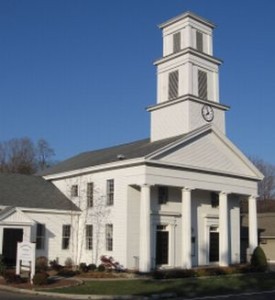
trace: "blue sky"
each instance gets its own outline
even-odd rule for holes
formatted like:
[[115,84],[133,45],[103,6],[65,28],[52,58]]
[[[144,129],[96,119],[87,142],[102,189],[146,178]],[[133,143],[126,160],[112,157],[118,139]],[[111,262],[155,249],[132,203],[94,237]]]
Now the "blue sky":
[[118,0],[74,0],[0,0],[0,141],[28,136],[35,141],[42,137],[46,139],[55,150],[57,159],[61,160],[81,152],[149,137],[149,114],[144,108],[156,102],[156,85],[155,68],[152,63],[162,55],[162,37],[157,25],[188,10],[192,11],[214,22],[217,26],[214,33],[214,55],[224,61],[220,71],[220,101],[232,107],[227,114],[227,135],[244,153],[259,157],[275,165],[275,131],[274,127],[275,97],[275,30],[274,21],[275,1],[269,0]]

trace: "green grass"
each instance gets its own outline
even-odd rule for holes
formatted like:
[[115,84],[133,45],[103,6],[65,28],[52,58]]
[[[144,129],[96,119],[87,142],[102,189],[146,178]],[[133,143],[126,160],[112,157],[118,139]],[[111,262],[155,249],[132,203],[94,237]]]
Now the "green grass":
[[179,296],[184,296],[188,297],[226,294],[231,293],[237,293],[251,291],[257,291],[275,289],[275,273],[268,273],[266,274],[249,274],[238,276],[216,276],[205,278],[191,278],[167,280],[126,280],[98,281],[86,281],[83,285],[60,289],[51,290],[51,292],[78,294],[113,295],[147,295],[161,293],[175,293]]

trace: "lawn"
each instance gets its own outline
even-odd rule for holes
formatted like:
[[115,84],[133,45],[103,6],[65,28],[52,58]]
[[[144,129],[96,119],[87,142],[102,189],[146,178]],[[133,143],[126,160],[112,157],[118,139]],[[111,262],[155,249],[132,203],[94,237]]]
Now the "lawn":
[[82,285],[68,288],[51,290],[51,292],[79,294],[112,295],[148,295],[162,293],[175,293],[179,296],[191,297],[198,296],[203,296],[233,293],[237,293],[251,291],[257,291],[275,289],[275,273],[268,273],[264,274],[250,274],[238,275],[216,276],[204,278],[192,278],[163,280],[118,280],[100,281],[102,280],[87,281]]

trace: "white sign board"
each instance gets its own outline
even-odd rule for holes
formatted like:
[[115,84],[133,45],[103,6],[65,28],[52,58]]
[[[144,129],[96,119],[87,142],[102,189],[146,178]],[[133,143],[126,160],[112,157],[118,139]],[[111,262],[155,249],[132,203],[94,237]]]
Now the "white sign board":
[[21,242],[17,244],[17,251],[16,270],[16,274],[19,275],[21,269],[30,271],[30,278],[32,284],[32,280],[35,273],[35,249],[36,245],[35,243],[25,242]]

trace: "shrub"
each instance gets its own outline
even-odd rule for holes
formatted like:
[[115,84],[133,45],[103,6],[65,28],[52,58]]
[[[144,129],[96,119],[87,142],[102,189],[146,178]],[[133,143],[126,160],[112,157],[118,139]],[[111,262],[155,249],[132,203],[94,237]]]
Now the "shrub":
[[251,267],[256,271],[263,272],[267,270],[268,266],[266,256],[264,252],[260,246],[257,246],[253,252],[251,259]]
[[82,272],[88,272],[88,267],[86,263],[80,263],[79,266],[79,271]]
[[38,272],[47,271],[48,265],[48,261],[47,257],[43,256],[40,256],[36,258],[36,271]]
[[64,263],[67,269],[68,268],[72,268],[73,264],[73,262],[72,258],[68,257],[65,261],[65,263]]
[[68,269],[64,268],[60,270],[57,274],[59,276],[68,277],[72,277],[80,273],[71,269]]
[[89,264],[88,267],[88,271],[95,271],[97,268],[98,267],[94,264]]
[[21,283],[25,281],[19,276],[21,275],[16,275],[14,271],[15,270],[6,270],[3,274],[4,280],[5,278],[6,283]]
[[56,271],[60,271],[62,268],[63,267],[59,264],[58,264],[57,260],[53,260],[49,262],[50,265],[52,269]]
[[106,268],[105,267],[103,264],[100,264],[98,267],[98,271],[100,272],[104,272]]
[[206,268],[200,268],[196,270],[196,276],[199,277],[209,276],[209,274]]
[[39,272],[35,274],[33,278],[33,284],[36,285],[46,285],[48,283],[48,279],[49,275],[45,272]]

